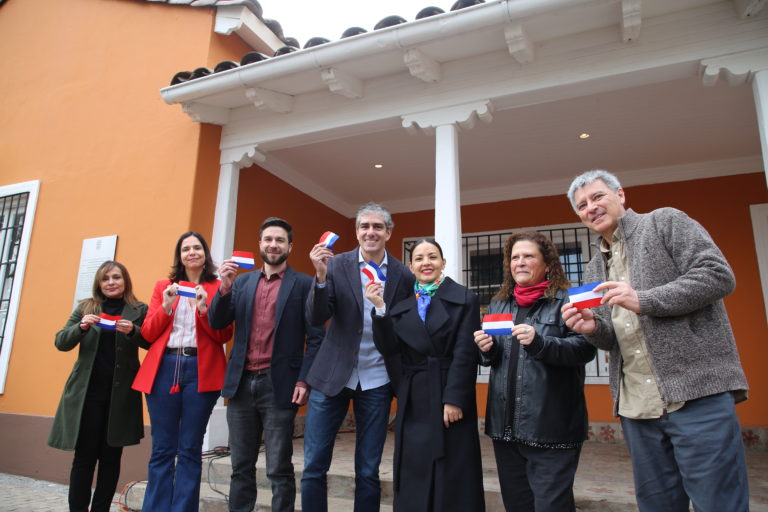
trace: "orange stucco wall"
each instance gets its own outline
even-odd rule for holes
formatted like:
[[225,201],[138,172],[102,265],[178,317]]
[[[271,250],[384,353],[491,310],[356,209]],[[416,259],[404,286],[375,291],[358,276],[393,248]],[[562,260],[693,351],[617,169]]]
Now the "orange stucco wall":
[[[763,367],[768,358],[768,332],[749,209],[750,204],[768,203],[765,175],[761,173],[627,188],[627,205],[638,212],[645,212],[663,206],[672,206],[683,210],[704,225],[723,252],[734,270],[737,281],[736,291],[725,300],[750,388],[750,399],[739,405],[737,411],[743,425],[768,426],[768,376]],[[512,229],[525,226],[539,226],[579,222],[564,194],[563,195],[466,206],[462,207],[462,229],[464,233]],[[425,211],[394,215],[396,226],[390,246],[399,253],[403,238],[431,235],[434,231],[434,211]],[[590,421],[614,421],[611,410],[611,400],[607,385],[586,385]],[[478,384],[478,403],[480,415],[484,414],[486,402],[487,384]]]
[[118,234],[116,258],[129,266],[138,298],[148,303],[154,281],[167,274],[177,235],[191,228],[210,236],[217,181],[219,128],[191,122],[178,106],[166,105],[159,92],[177,71],[217,62],[226,58],[238,60],[248,49],[237,37],[212,34],[213,10],[122,0],[26,0],[6,2],[0,10],[0,60],[6,70],[0,80],[0,116],[4,127],[0,141],[0,186],[40,179],[40,191],[5,391],[0,397],[0,412],[52,416],[77,352],[62,353],[54,350],[53,339],[71,311],[83,238]]

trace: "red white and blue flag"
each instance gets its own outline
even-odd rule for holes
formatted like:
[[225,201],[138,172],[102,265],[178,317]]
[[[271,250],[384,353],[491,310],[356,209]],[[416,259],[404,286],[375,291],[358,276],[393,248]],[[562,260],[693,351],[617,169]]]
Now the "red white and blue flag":
[[246,269],[251,269],[255,268],[255,261],[253,252],[239,251],[233,251],[232,259],[238,267]]
[[183,281],[178,281],[178,295],[186,297],[195,298],[196,296],[196,289],[197,285],[195,283]]
[[593,291],[595,287],[601,284],[601,282],[593,282],[576,287],[568,288],[569,302],[571,303],[578,309],[586,309],[598,306],[600,306],[603,293]]
[[121,316],[117,316],[109,315],[104,313],[100,313],[99,320],[96,325],[104,329],[111,330],[115,330],[117,321],[121,319]]
[[320,238],[318,244],[323,245],[329,249],[332,249],[334,244],[340,237],[336,234],[330,231],[326,231]]
[[362,273],[368,277],[370,281],[381,283],[387,280],[387,278],[378,265],[376,265],[373,261],[369,261],[362,269]]
[[502,314],[488,314],[483,316],[482,329],[486,334],[499,336],[502,335],[511,335],[514,326],[513,319],[513,315],[510,313],[506,313]]

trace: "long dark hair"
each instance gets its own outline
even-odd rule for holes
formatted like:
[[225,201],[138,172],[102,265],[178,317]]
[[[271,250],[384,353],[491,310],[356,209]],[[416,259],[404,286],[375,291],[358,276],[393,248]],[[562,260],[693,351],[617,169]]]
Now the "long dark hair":
[[511,234],[505,243],[503,253],[504,280],[499,291],[492,300],[506,301],[512,294],[516,284],[511,272],[510,263],[512,248],[519,241],[529,241],[536,244],[549,270],[549,279],[550,283],[544,295],[550,300],[554,300],[558,290],[567,289],[570,283],[566,277],[559,259],[559,255],[555,246],[549,238],[536,231],[524,231]]
[[180,253],[183,240],[191,236],[196,237],[200,242],[204,250],[205,257],[205,261],[200,279],[201,283],[214,281],[217,277],[215,272],[216,268],[213,262],[209,247],[205,239],[199,232],[189,231],[180,235],[176,244],[174,252],[174,258],[172,267],[168,277],[172,282],[185,281],[189,280],[182,262]]
[[101,306],[107,298],[103,293],[101,289],[101,283],[107,273],[116,267],[121,271],[124,283],[123,301],[131,306],[135,306],[138,302],[132,291],[132,282],[127,269],[124,265],[116,261],[108,260],[101,264],[99,268],[97,269],[92,287],[92,297],[81,300],[78,305],[78,309],[82,311],[83,315],[88,314],[99,314],[101,311]]

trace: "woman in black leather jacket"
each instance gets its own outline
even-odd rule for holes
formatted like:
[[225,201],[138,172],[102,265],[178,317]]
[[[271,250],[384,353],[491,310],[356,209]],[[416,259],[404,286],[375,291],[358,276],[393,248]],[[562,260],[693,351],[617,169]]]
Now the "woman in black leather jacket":
[[512,234],[504,245],[504,282],[489,306],[488,314],[512,313],[514,324],[511,335],[491,336],[482,331],[474,332],[475,342],[481,352],[481,365],[491,366],[486,415],[486,434],[492,437],[503,500],[507,510],[526,511],[575,511],[573,485],[582,443],[587,438],[587,412],[583,389],[585,372],[583,366],[595,356],[596,349],[580,335],[567,328],[562,320],[560,309],[568,301],[567,290],[569,283],[564,274],[555,245],[541,233],[531,231]]

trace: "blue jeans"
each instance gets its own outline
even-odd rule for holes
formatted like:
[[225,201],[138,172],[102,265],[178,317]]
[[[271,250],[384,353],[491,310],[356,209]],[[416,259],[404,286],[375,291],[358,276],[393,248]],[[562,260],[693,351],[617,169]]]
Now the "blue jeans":
[[328,396],[315,389],[311,391],[306,418],[304,438],[304,452],[305,462],[301,485],[302,511],[307,512],[327,512],[327,473],[330,467],[336,435],[349,407],[349,401],[353,401],[356,429],[355,464],[355,512],[373,512],[379,510],[381,494],[379,475],[379,467],[385,442],[392,395],[390,385],[363,391],[358,387],[355,391],[346,388],[336,396]]
[[[197,358],[165,354],[161,363],[151,393],[146,395],[147,404],[151,420],[152,442],[152,452],[148,466],[148,483],[142,508],[142,512],[198,512],[202,459],[202,444],[208,420],[219,395],[218,391],[198,393]],[[179,392],[170,395],[177,359],[179,363]]]
[[290,512],[294,510],[296,489],[294,468],[291,460],[293,452],[292,438],[296,408],[275,408],[272,380],[268,369],[261,376],[250,372],[244,373],[235,396],[229,400],[227,411],[232,470],[229,500],[229,511],[234,512],[251,512],[254,508],[257,496],[256,473],[255,465],[257,460],[263,435],[265,448],[267,476],[272,483],[272,497],[271,510],[277,512]]
[[744,450],[732,395],[727,392],[686,402],[684,407],[661,418],[642,420],[620,418],[631,456],[638,507],[641,512],[688,512],[690,499],[696,512],[714,512],[718,511],[743,512],[749,510],[749,494]]

